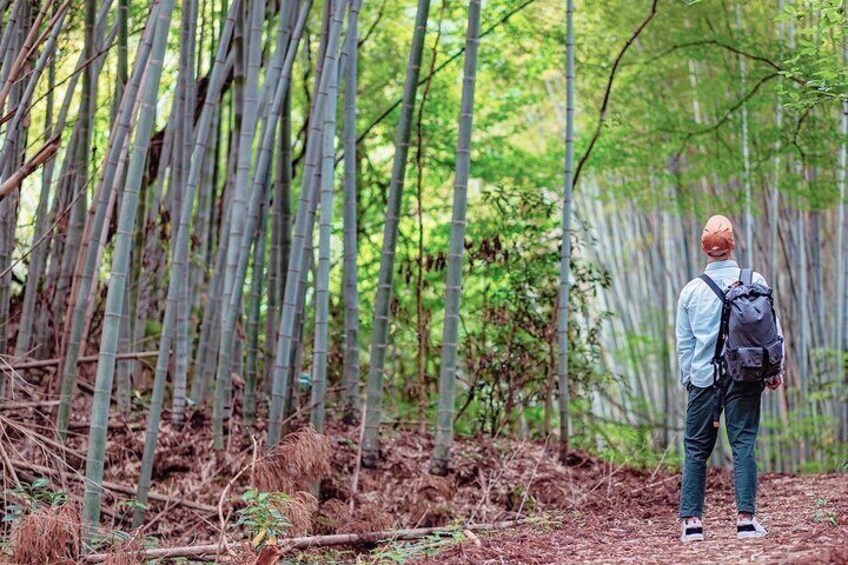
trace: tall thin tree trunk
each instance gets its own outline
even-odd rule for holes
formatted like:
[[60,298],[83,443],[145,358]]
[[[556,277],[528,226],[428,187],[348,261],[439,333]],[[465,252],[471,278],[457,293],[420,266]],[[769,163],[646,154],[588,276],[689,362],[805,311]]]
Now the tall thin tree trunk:
[[[312,239],[314,217],[311,212],[315,198],[312,188],[313,176],[321,156],[320,130],[332,72],[338,72],[337,65],[339,39],[344,9],[338,9],[329,28],[327,48],[310,122],[310,133],[307,139],[306,162],[303,173],[303,182],[295,222],[286,280],[274,366],[271,403],[269,414],[268,446],[276,445],[281,436],[283,411],[286,392],[292,379],[292,348],[295,331],[295,316],[299,286],[308,239]],[[312,3],[308,1],[303,9],[304,14]]]
[[[846,232],[845,228],[846,220],[845,202],[846,198],[846,175],[848,173],[848,101],[843,99],[841,109],[839,163],[837,171],[837,180],[839,195],[835,247],[836,289],[836,310],[834,320],[834,335],[833,348],[836,354],[837,382],[837,390],[841,390],[842,401],[836,404],[839,405],[838,440],[844,443],[848,442],[848,373],[846,373],[846,349],[845,344],[846,322],[846,290],[848,275],[846,268],[845,254],[848,250],[845,246]],[[848,40],[843,41],[843,62],[848,64]],[[848,8],[848,2],[842,5]]]
[[[49,218],[48,207],[53,166],[53,159],[42,170],[42,184],[38,202],[31,246],[32,251],[27,271],[27,281],[24,291],[24,295],[18,333],[15,345],[14,356],[19,359],[29,356],[31,342],[34,331],[36,306],[41,287],[41,282],[44,272],[46,259],[47,243],[40,240],[46,230]],[[55,61],[51,61],[48,70],[48,92],[45,111],[45,132],[51,132],[53,127],[55,72]]]
[[[160,14],[161,3],[157,2],[153,5],[139,50],[131,79],[125,91],[119,114],[120,119],[111,136],[108,157],[100,183],[99,197],[91,224],[92,238],[99,237],[105,223],[108,205],[126,140],[128,135],[136,97],[141,84],[142,75],[149,66],[149,57]],[[57,419],[57,428],[59,437],[64,438],[67,428],[77,372],[77,360],[80,354],[87,308],[89,302],[98,260],[98,245],[89,245],[85,251],[85,257],[80,275],[77,279],[77,289],[71,317],[63,362],[59,409]],[[77,174],[76,190],[84,190],[86,180]],[[88,138],[83,135],[80,150],[87,156]],[[64,253],[69,253],[67,241]],[[85,198],[80,198],[79,202],[85,203]]]
[[284,291],[291,244],[291,192],[292,174],[291,151],[291,91],[286,94],[281,115],[279,147],[279,157],[273,208],[273,221],[271,254],[269,270],[269,283],[265,335],[265,366],[266,392],[270,394],[273,377],[274,350],[278,337],[277,315]]
[[429,318],[424,306],[424,273],[425,269],[424,230],[424,200],[423,196],[424,174],[424,155],[425,147],[423,129],[423,120],[438,56],[438,51],[447,3],[443,1],[441,5],[431,52],[430,62],[421,97],[420,104],[417,111],[416,126],[417,139],[415,156],[416,166],[416,198],[417,236],[416,277],[416,313],[417,363],[418,425],[419,433],[424,434],[427,428],[427,409],[429,401],[429,391],[426,367],[429,342]]
[[224,434],[225,408],[229,404],[232,349],[236,321],[240,315],[242,288],[234,288],[239,284],[236,275],[243,238],[251,238],[253,234],[246,227],[249,172],[258,114],[258,86],[262,49],[262,28],[265,12],[265,0],[256,0],[250,3],[248,32],[246,37],[247,61],[244,95],[244,112],[241,123],[239,148],[233,197],[229,211],[231,218],[226,267],[223,274],[224,278],[221,325],[221,342],[218,352],[218,363],[215,381],[215,394],[213,408],[213,433],[215,450],[224,449],[223,438]]
[[[742,147],[743,171],[744,203],[744,258],[745,266],[749,268],[753,266],[753,257],[754,239],[751,186],[751,173],[750,168],[748,118],[747,104],[743,103],[741,109]],[[738,55],[741,93],[747,92],[746,79],[746,61],[744,56]],[[743,31],[740,6],[738,0],[735,5],[737,29],[741,36]]]
[[377,294],[374,307],[373,328],[366,396],[366,414],[362,450],[362,464],[366,467],[374,467],[379,462],[379,435],[382,411],[383,386],[386,348],[387,348],[394,265],[409,144],[430,4],[430,0],[418,0],[415,27],[407,68],[399,120],[396,132],[395,147],[384,229],[380,266],[377,284]]
[[[338,94],[339,64],[329,69],[330,75],[327,87],[327,98],[324,114],[322,133],[321,187],[320,191],[319,252],[318,266],[315,287],[315,327],[313,351],[311,402],[310,420],[314,428],[320,433],[324,431],[326,386],[327,378],[327,361],[329,346],[329,315],[330,251],[332,230],[336,116]],[[334,10],[341,13],[346,2],[337,1]]]
[[[280,116],[277,165],[272,210],[271,245],[268,273],[268,296],[266,312],[264,363],[265,391],[270,394],[272,379],[274,347],[277,341],[277,316],[285,282],[285,269],[288,263],[291,233],[291,192],[292,174],[291,151],[291,89],[287,89]],[[287,29],[293,27],[299,15],[295,5],[288,8],[289,22]]]
[[155,37],[147,67],[138,120],[135,129],[135,138],[131,151],[126,184],[124,188],[116,235],[102,331],[95,389],[92,405],[86,466],[85,496],[82,514],[83,526],[83,539],[89,544],[98,531],[101,508],[102,485],[108,418],[115,364],[115,358],[132,244],[132,230],[135,223],[139,191],[155,116],[155,109],[171,18],[174,7],[174,0],[162,0],[158,14]]
[[[228,68],[225,61],[229,44],[235,25],[235,19],[241,7],[241,0],[233,0],[226,18],[217,52],[210,75],[209,85],[198,122],[196,134],[177,231],[173,254],[173,273],[168,285],[167,303],[160,337],[159,352],[155,373],[137,494],[138,505],[133,516],[133,526],[137,527],[142,522],[151,478],[168,367],[170,347],[174,333],[173,326],[177,318],[177,297],[179,292],[180,278],[187,276],[190,232],[189,226],[193,208],[192,204],[200,179],[204,158],[210,147],[209,138],[211,134],[213,115],[220,100],[221,92]],[[196,379],[201,377],[196,373]]]
[[453,206],[448,260],[439,387],[439,404],[436,436],[430,466],[430,473],[443,476],[447,474],[449,457],[454,435],[454,412],[460,308],[462,284],[462,271],[465,240],[467,194],[471,160],[471,141],[477,66],[481,4],[480,0],[470,0],[469,4],[462,92],[460,108]]
[[[181,26],[180,77],[182,82],[180,110],[176,118],[182,122],[177,126],[183,143],[175,158],[178,162],[181,173],[178,177],[179,184],[169,188],[180,194],[180,202],[189,197],[186,185],[193,151],[195,142],[193,133],[195,106],[194,71],[197,0],[184,0]],[[181,269],[178,283],[174,362],[174,383],[172,399],[171,424],[178,428],[182,426],[185,418],[187,374],[190,354],[189,337],[189,314],[191,302],[189,283],[190,270],[187,264]],[[198,176],[202,170],[202,164],[206,146],[205,144],[197,166]],[[193,207],[193,199],[184,202],[183,206]],[[182,220],[181,206],[177,206],[178,216]],[[208,116],[209,124],[207,128],[211,127],[212,116]]]
[[[235,324],[235,315],[240,309],[242,290],[247,268],[247,260],[257,220],[259,205],[267,188],[275,131],[284,100],[291,81],[291,71],[305,20],[306,14],[305,8],[303,16],[298,22],[291,48],[287,51],[283,44],[286,35],[279,33],[278,38],[281,42],[276,51],[271,65],[272,75],[283,77],[280,81],[271,80],[270,84],[276,84],[272,104],[269,108],[270,113],[264,121],[258,155],[253,177],[251,196],[243,229],[245,233],[240,243],[240,251],[237,255],[235,268],[232,274],[232,290],[228,310],[229,316],[222,325],[221,344],[219,348],[218,373],[216,380],[216,407],[226,400],[222,388],[226,391],[227,380],[222,380],[222,366],[230,364],[224,356],[231,346]],[[223,449],[223,422],[218,422],[213,411],[213,427],[216,449]],[[224,384],[219,389],[219,381]]]
[[566,147],[564,191],[562,217],[562,236],[558,314],[558,373],[560,429],[559,448],[559,460],[565,463],[569,450],[569,337],[568,333],[570,301],[570,277],[571,247],[570,242],[574,165],[574,84],[575,80],[574,55],[573,0],[567,0],[566,63],[566,122],[565,143]]
[[247,349],[245,375],[245,385],[243,414],[245,426],[249,428],[253,426],[256,413],[256,397],[259,368],[258,360],[260,355],[259,342],[259,330],[261,310],[261,301],[263,288],[265,264],[267,214],[264,205],[259,212],[259,225],[257,231],[250,286],[249,303],[247,310]]
[[344,262],[343,285],[344,323],[345,330],[344,339],[343,368],[345,389],[343,403],[344,421],[350,424],[356,422],[359,400],[360,362],[359,357],[359,308],[357,254],[357,147],[356,138],[358,54],[358,18],[362,0],[352,0],[347,31],[347,66],[345,72],[344,111],[344,134],[343,221],[343,250]]

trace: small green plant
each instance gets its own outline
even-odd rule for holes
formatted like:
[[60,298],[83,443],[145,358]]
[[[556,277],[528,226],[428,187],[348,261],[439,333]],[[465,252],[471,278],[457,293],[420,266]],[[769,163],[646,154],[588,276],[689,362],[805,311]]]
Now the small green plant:
[[55,491],[51,489],[49,480],[45,478],[37,478],[28,484],[24,483],[19,487],[10,489],[9,493],[16,501],[6,505],[5,512],[2,522],[10,522],[18,519],[28,512],[41,507],[56,507],[64,505],[67,501],[67,494],[63,491]]
[[823,498],[816,498],[816,505],[817,509],[813,517],[813,523],[819,523],[826,522],[834,526],[838,526],[838,519],[837,515],[833,510],[826,508],[828,501]]
[[290,498],[286,493],[275,493],[259,491],[255,489],[249,489],[241,497],[244,506],[237,510],[238,518],[235,525],[244,528],[252,538],[253,547],[260,547],[283,534],[290,525],[289,521],[285,518],[278,508]]

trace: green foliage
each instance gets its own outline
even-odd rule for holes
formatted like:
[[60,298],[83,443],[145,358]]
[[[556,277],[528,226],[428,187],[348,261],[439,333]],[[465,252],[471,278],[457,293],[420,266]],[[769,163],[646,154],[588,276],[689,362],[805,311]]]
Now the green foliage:
[[2,519],[3,522],[10,522],[18,519],[27,513],[42,507],[56,507],[64,505],[68,499],[66,492],[59,490],[53,490],[49,480],[45,478],[36,478],[30,483],[22,483],[21,487],[9,489],[8,494],[16,501],[6,504],[5,513]]
[[243,504],[237,511],[238,518],[234,525],[242,528],[251,536],[254,547],[260,547],[267,542],[283,535],[291,525],[279,510],[278,506],[289,498],[288,494],[280,493],[275,493],[259,491],[255,489],[249,489],[240,497]]
[[815,502],[816,510],[813,516],[813,523],[827,523],[835,527],[839,525],[839,519],[837,513],[832,509],[827,507],[829,502],[823,498],[817,498]]
[[682,465],[682,454],[671,449],[658,451],[658,431],[656,427],[648,424],[636,425],[606,420],[592,415],[590,406],[586,401],[576,405],[575,419],[584,419],[589,422],[573,439],[574,445],[616,465],[621,465],[641,469],[655,469],[660,466],[675,470]]
[[[789,99],[788,106],[804,111],[827,101],[848,99],[848,69],[845,64],[843,51],[848,29],[848,19],[844,13],[842,0],[815,0],[802,3],[787,3],[784,14],[779,17],[777,21],[796,25],[796,48],[784,61],[783,75],[793,80],[795,84],[786,84],[782,92]],[[798,82],[803,87],[798,89]]]

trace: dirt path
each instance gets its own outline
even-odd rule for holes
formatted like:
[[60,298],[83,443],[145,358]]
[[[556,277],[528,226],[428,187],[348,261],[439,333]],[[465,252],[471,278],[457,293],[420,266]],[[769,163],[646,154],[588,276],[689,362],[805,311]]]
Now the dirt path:
[[651,563],[674,564],[729,563],[791,563],[808,564],[831,563],[848,564],[848,475],[766,476],[761,480],[759,517],[771,533],[764,540],[736,540],[735,535],[735,515],[732,486],[728,480],[712,475],[708,489],[705,542],[684,545],[677,540],[679,532],[673,505],[668,505],[670,492],[677,488],[677,481],[635,493],[625,504],[604,508],[586,508],[568,513],[543,525],[519,529],[480,539],[480,545],[467,541],[451,547],[435,556],[417,561],[415,565],[458,563],[494,564],[507,563],[545,564],[550,563]]

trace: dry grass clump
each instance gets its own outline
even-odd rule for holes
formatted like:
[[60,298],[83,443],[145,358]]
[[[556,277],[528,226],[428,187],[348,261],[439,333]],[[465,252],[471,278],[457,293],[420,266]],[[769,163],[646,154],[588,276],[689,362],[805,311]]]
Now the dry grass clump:
[[332,454],[330,441],[327,436],[317,433],[310,424],[300,430],[289,435],[256,464],[252,481],[253,487],[260,491],[287,494],[284,498],[275,501],[275,507],[290,525],[286,533],[291,536],[299,536],[309,534],[313,525],[313,516],[318,510],[318,501],[311,491],[313,486],[321,481],[330,471]]
[[330,499],[322,504],[315,519],[315,533],[324,535],[333,534],[346,534],[350,533],[359,534],[390,530],[395,527],[395,520],[392,515],[381,509],[380,505],[369,501],[363,501],[352,513],[348,504],[338,499]]
[[338,533],[355,533],[359,534],[390,530],[395,527],[395,521],[392,515],[386,512],[377,504],[368,503],[356,508],[354,514],[348,522],[340,525],[338,529]]
[[104,565],[144,565],[144,547],[138,534],[114,545],[110,550],[108,559],[103,561]]
[[404,501],[404,507],[413,524],[423,527],[435,527],[445,525],[454,517],[451,508],[451,502],[456,493],[456,483],[450,478],[426,474],[413,480],[409,491]]
[[256,464],[253,482],[256,489],[263,491],[292,493],[309,490],[311,486],[329,473],[332,453],[329,438],[317,432],[309,425],[289,435]]
[[74,563],[80,554],[80,538],[81,524],[79,511],[76,505],[68,503],[60,507],[38,509],[25,516],[16,527],[11,539],[12,555],[12,562],[22,565],[37,565],[67,563]]
[[351,512],[348,504],[336,498],[331,498],[322,504],[314,521],[316,535],[317,534],[325,535],[339,533],[343,533],[343,528],[351,519]]
[[446,477],[427,474],[413,481],[413,488],[417,493],[417,497],[423,497],[429,500],[448,500],[452,499],[456,491],[456,486],[453,480]]
[[318,510],[318,502],[315,496],[308,492],[300,491],[275,501],[274,506],[286,520],[289,524],[287,531],[288,535],[294,537],[305,535],[311,531],[313,521],[312,517]]

